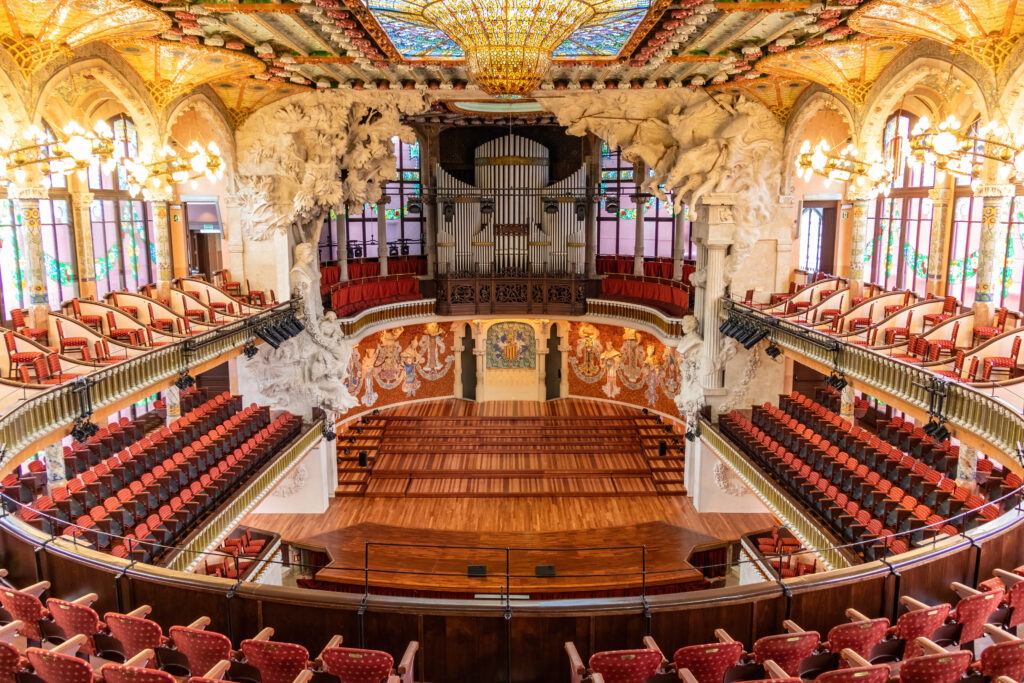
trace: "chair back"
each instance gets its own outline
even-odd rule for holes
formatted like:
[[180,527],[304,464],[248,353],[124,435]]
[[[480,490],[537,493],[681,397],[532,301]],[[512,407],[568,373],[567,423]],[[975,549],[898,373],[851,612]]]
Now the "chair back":
[[104,620],[110,631],[111,635],[121,643],[124,649],[124,653],[127,658],[133,657],[143,650],[148,649],[158,649],[162,644],[162,630],[158,624],[148,619],[114,612],[109,612],[104,615]]
[[261,640],[244,640],[240,645],[247,662],[258,669],[263,683],[291,683],[300,672],[305,669],[309,659],[309,654],[306,648],[296,644]]
[[322,661],[328,673],[338,677],[346,683],[378,683],[391,673],[394,661],[390,654],[381,651],[339,647],[325,649],[322,654]]
[[37,676],[47,683],[93,683],[93,671],[88,662],[71,655],[52,652],[35,647],[27,649],[26,655]]

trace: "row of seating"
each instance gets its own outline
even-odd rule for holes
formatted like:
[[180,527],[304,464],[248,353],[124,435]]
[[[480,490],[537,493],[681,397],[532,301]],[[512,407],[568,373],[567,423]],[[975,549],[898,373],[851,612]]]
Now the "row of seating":
[[[208,629],[211,620],[204,616],[186,625],[172,625],[165,636],[160,624],[148,618],[152,608],[144,605],[127,613],[108,612],[101,618],[91,606],[99,597],[95,592],[70,600],[50,598],[43,603],[40,596],[51,587],[46,581],[18,590],[5,582],[0,588],[0,620],[5,624],[0,630],[0,681],[26,683],[173,683],[186,680],[195,683],[226,680],[250,683],[363,682],[413,683],[418,642],[410,642],[397,666],[391,654],[377,650],[342,647],[342,635],[333,636],[314,660],[301,645],[271,640],[275,629],[267,628],[241,643],[238,651],[227,636]],[[14,635],[25,638],[23,645]]]
[[736,681],[768,681],[840,683],[953,683],[965,677],[973,682],[1016,683],[1024,679],[1024,642],[1008,631],[1024,621],[1024,567],[1010,572],[996,568],[994,577],[981,583],[978,590],[956,582],[949,586],[959,599],[955,607],[947,603],[930,605],[905,595],[900,600],[902,612],[893,626],[886,617],[871,618],[852,608],[845,610],[849,621],[831,627],[824,640],[818,631],[807,631],[791,620],[783,621],[781,632],[757,639],[749,651],[723,629],[715,629],[716,642],[680,647],[669,660],[652,637],[645,637],[642,649],[597,652],[584,664],[573,642],[565,643],[573,683],[578,683],[596,674],[619,683],[643,683],[661,675],[672,675],[689,683],[732,683]]
[[330,307],[339,317],[346,317],[371,307],[404,301],[420,299],[419,282],[418,278],[407,276],[390,276],[385,278],[376,278],[338,283],[331,292]]
[[601,280],[602,298],[625,301],[655,307],[674,317],[681,317],[690,311],[691,286],[669,281],[624,275],[609,275]]
[[[302,421],[286,412],[271,422],[268,409],[253,405],[241,410],[241,397],[231,397],[225,391],[166,427],[160,428],[115,454],[96,463],[70,482],[32,500],[28,505],[18,505],[18,516],[47,533],[68,535],[118,556],[149,562],[193,528],[195,522],[238,486],[298,433]],[[13,481],[10,500],[23,502],[26,496]],[[102,454],[106,439],[102,438],[85,452],[94,458],[97,445]]]

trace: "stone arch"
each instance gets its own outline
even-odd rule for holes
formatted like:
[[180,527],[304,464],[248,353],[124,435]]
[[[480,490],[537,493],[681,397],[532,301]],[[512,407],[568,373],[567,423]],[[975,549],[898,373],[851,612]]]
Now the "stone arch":
[[[22,94],[23,90],[12,75],[18,73],[16,70],[12,71],[8,69],[9,58],[0,60],[0,126],[8,133],[6,137],[12,137],[15,132],[27,128],[30,124],[31,119],[28,115]],[[3,56],[7,57],[6,53],[0,51]]]
[[151,104],[151,100],[141,83],[132,83],[138,76],[123,63],[117,64],[100,55],[73,63],[54,72],[42,85],[33,110],[33,119],[37,120],[47,112],[60,111],[51,101],[60,97],[57,90],[66,79],[73,76],[87,82],[98,83],[101,87],[90,89],[75,102],[69,113],[73,117],[80,116],[91,120],[98,116],[105,118],[122,111],[134,121],[139,138],[140,150],[144,153],[158,149],[161,142],[158,121]]
[[989,110],[987,93],[993,88],[990,80],[966,70],[965,57],[961,56],[951,65],[948,52],[936,50],[941,46],[931,44],[917,50],[910,48],[890,66],[872,89],[862,110],[858,138],[861,148],[875,141],[881,144],[883,127],[890,114],[899,107],[906,94],[916,89],[919,95],[930,88],[933,92],[929,98],[937,111],[943,97],[936,88],[936,84],[944,84],[949,74],[960,83],[962,91],[982,118],[987,118]]
[[235,172],[235,139],[234,132],[224,113],[220,100],[203,92],[202,89],[176,101],[166,113],[160,141],[162,145],[170,142],[174,125],[182,115],[189,111],[194,111],[211,125],[212,137],[219,147],[225,163],[225,174],[230,175]]
[[[848,135],[854,145],[858,144],[856,117],[846,101],[820,86],[813,86],[802,94],[794,107],[794,113],[786,124],[782,165],[782,181],[781,186],[783,194],[792,194],[796,157],[805,138],[804,131],[810,121],[822,112],[832,111],[838,114],[846,125]],[[835,144],[841,140],[833,140]]]
[[[1024,39],[1018,45],[1004,69],[1004,75],[999,101],[1003,105],[1002,112],[1011,131],[1019,131],[1024,130]],[[1023,140],[1019,136],[1018,143]]]

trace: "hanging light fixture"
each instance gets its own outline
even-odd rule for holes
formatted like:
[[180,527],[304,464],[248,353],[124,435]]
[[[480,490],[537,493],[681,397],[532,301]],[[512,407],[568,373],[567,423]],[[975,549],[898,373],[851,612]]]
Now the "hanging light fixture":
[[879,194],[888,194],[893,178],[892,169],[880,158],[865,160],[859,158],[856,148],[850,144],[839,150],[835,150],[822,139],[812,148],[809,140],[805,140],[801,147],[796,163],[798,175],[802,176],[805,181],[810,179],[811,175],[818,175],[826,178],[826,184],[832,181],[850,183],[855,190],[875,196]]
[[99,122],[89,131],[76,121],[71,121],[58,133],[50,133],[38,126],[29,126],[13,139],[0,137],[0,180],[20,185],[26,182],[30,168],[35,167],[43,184],[48,184],[50,176],[57,173],[68,175],[75,173],[85,174],[92,165],[100,165],[110,170],[117,159],[118,153],[110,126],[104,121]]
[[933,123],[926,115],[920,118],[911,133],[909,141],[910,163],[915,166],[925,163],[935,165],[937,180],[942,180],[946,172],[961,176],[972,177],[977,184],[983,176],[983,166],[987,160],[994,165],[996,183],[1024,182],[1024,149],[1015,143],[1009,128],[1003,124],[990,121],[979,126],[975,132],[964,130],[959,120],[952,114],[938,123]]
[[129,190],[133,197],[141,194],[147,199],[169,192],[172,185],[195,181],[204,177],[211,182],[215,182],[223,177],[223,161],[216,143],[212,142],[205,148],[194,140],[184,153],[180,153],[166,146],[155,159],[147,160],[124,159],[124,165],[129,182]]
[[481,90],[498,97],[513,98],[527,95],[539,86],[552,61],[554,51],[580,26],[595,16],[595,6],[582,0],[546,0],[542,3],[532,0],[434,0],[423,7],[423,16],[438,29],[445,33],[464,50],[468,70]]

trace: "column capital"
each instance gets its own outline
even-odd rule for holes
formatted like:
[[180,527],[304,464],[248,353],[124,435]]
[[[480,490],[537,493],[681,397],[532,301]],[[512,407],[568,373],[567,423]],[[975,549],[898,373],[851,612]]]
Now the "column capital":
[[176,201],[172,190],[168,190],[160,193],[154,193],[150,195],[149,200],[153,203],[160,203],[169,204]]
[[851,202],[866,202],[875,199],[876,195],[863,190],[859,191],[849,188],[846,193],[846,201]]
[[42,186],[17,186],[13,185],[8,187],[7,194],[9,199],[24,200],[42,200],[49,198],[49,189]]
[[70,193],[73,208],[76,210],[88,209],[96,197],[92,192],[84,191],[80,192],[74,192]]
[[982,183],[977,185],[973,189],[973,195],[979,197],[1013,197],[1016,193],[1016,187],[1012,184],[992,184]]
[[934,202],[948,202],[954,191],[947,187],[937,187],[928,191],[927,196]]

